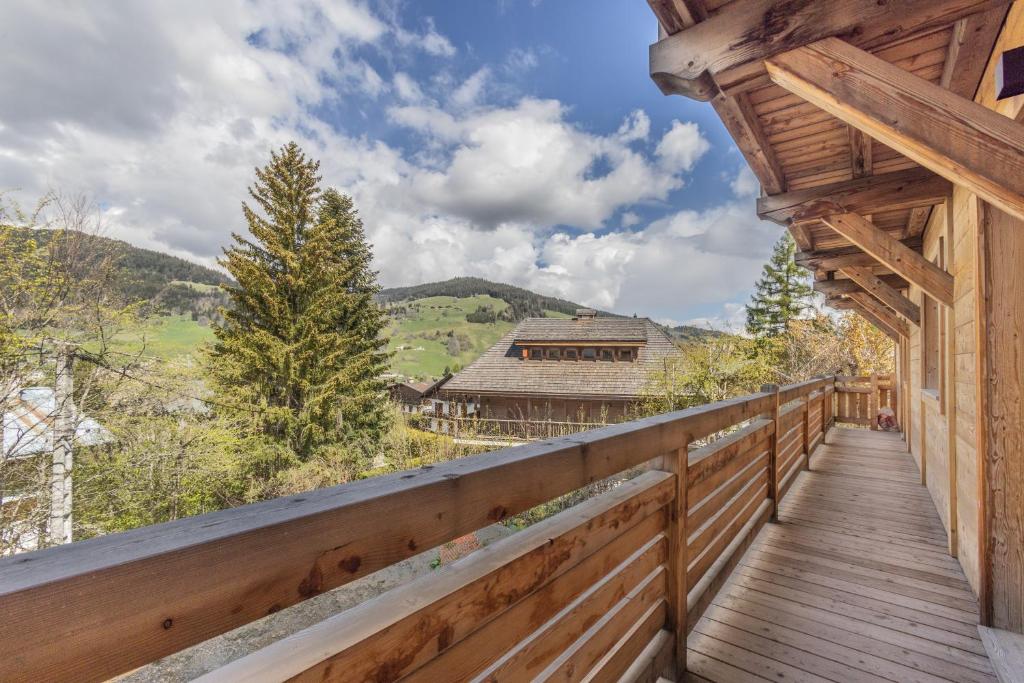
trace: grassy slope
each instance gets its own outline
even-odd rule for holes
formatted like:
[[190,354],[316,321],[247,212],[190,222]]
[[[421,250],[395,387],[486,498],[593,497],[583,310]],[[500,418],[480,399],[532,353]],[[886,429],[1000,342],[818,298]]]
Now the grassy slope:
[[114,345],[115,350],[127,353],[137,353],[141,351],[144,355],[169,359],[198,353],[202,345],[213,340],[214,336],[211,327],[201,325],[186,315],[165,315],[151,319],[137,328],[123,332],[116,337]]
[[[508,307],[504,301],[484,295],[462,298],[440,296],[401,302],[408,310],[406,317],[392,320],[387,330],[389,352],[393,350],[392,370],[409,378],[426,379],[440,376],[446,366],[454,369],[456,365],[464,367],[474,360],[514,326],[505,320],[487,324],[467,322],[466,315],[481,306],[491,306],[497,313]],[[449,355],[447,346],[449,330],[468,339],[470,343],[456,356]]]

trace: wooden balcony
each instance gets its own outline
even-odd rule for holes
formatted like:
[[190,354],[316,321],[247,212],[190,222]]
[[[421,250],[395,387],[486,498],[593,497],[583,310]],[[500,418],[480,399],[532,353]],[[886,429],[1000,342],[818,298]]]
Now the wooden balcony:
[[0,560],[0,680],[99,680],[133,669],[572,491],[613,477],[616,484],[574,507],[208,674],[208,680],[628,680],[682,679],[687,662],[690,676],[714,680],[939,680],[992,680],[975,632],[975,602],[955,561],[946,556],[943,529],[897,434],[831,428],[838,393],[848,382],[824,378],[701,407],[479,455],[465,459]]

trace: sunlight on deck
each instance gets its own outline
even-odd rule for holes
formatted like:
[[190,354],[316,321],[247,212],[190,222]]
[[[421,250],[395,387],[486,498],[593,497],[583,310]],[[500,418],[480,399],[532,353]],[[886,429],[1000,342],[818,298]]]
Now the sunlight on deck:
[[812,460],[810,472],[803,473],[779,508],[779,523],[766,525],[688,638],[690,680],[737,681],[755,680],[832,681],[996,681],[977,631],[978,605],[958,563],[947,553],[946,536],[933,503],[905,446],[897,434],[835,428]]

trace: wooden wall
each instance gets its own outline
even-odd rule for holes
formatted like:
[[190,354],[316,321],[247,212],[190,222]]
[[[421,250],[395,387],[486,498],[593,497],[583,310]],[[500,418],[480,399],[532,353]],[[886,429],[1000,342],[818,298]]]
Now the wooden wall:
[[480,408],[479,417],[494,419],[523,420],[523,419],[574,422],[621,422],[627,417],[627,402],[623,400],[615,401],[601,401],[577,399],[560,399],[495,396],[483,396],[478,404]]
[[992,626],[1024,633],[1024,222],[990,206],[983,206],[982,211],[981,265],[984,269],[982,307],[981,313],[985,323],[982,348],[988,370],[981,394],[987,417],[983,424],[987,456],[984,463],[986,483],[986,509],[988,529],[987,555]]

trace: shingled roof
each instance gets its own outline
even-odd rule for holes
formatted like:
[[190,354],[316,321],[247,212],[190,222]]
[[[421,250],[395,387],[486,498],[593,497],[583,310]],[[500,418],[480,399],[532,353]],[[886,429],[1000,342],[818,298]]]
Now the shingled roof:
[[647,339],[647,325],[650,321],[645,319],[631,318],[577,318],[570,320],[551,318],[530,318],[521,322],[515,329],[514,343],[521,344],[532,342],[630,342],[645,343]]
[[[586,398],[636,398],[643,395],[652,373],[663,368],[665,360],[680,356],[680,352],[669,337],[648,318],[597,318],[592,320],[532,318],[523,321],[469,366],[455,375],[443,388],[447,394],[488,394]],[[580,346],[601,346],[600,342],[631,341],[636,343],[638,350],[637,361],[578,360],[574,361],[524,360],[519,341],[554,342],[580,341]]]

